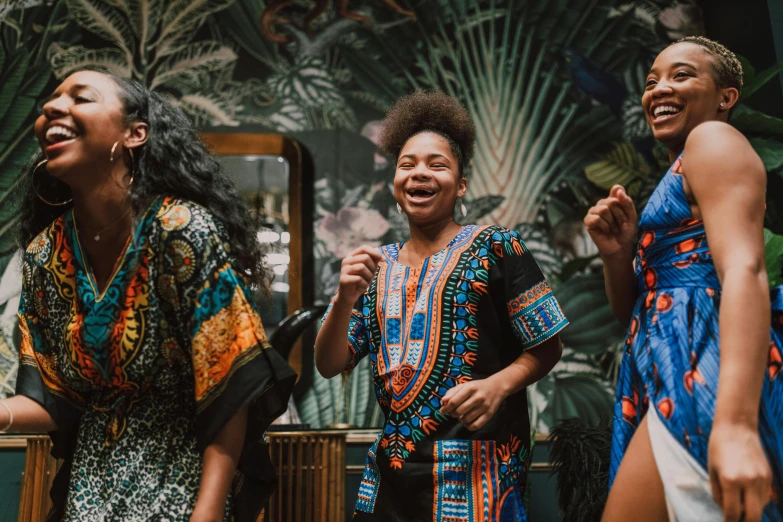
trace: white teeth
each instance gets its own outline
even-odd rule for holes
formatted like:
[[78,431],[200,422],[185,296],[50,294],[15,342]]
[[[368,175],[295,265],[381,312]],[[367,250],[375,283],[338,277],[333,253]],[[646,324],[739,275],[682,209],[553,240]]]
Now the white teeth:
[[65,127],[58,125],[56,125],[49,128],[46,132],[45,136],[47,141],[51,143],[52,142],[63,141],[60,137],[67,139],[72,139],[77,137],[76,133]]
[[664,106],[659,106],[654,109],[653,113],[656,118],[664,114],[674,114],[678,113],[682,109],[672,106],[668,106],[662,105]]

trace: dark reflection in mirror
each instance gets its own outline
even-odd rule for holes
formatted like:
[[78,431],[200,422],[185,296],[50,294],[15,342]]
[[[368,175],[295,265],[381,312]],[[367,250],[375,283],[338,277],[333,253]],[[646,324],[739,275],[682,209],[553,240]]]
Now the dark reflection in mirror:
[[289,228],[289,164],[285,157],[273,155],[221,155],[217,157],[227,175],[233,179],[240,193],[256,219],[258,239],[267,246],[267,264],[274,273],[274,278],[268,296],[256,291],[256,298],[262,320],[268,335],[273,333],[278,323],[286,317],[289,291],[290,236]]

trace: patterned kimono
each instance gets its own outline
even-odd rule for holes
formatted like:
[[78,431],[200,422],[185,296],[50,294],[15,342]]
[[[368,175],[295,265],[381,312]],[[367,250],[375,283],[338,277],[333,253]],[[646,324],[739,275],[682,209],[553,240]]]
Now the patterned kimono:
[[[683,188],[682,161],[680,157],[672,166],[651,196],[640,217],[638,250],[635,262],[639,295],[628,334],[616,392],[611,459],[610,484],[613,480],[632,437],[648,408],[653,408],[669,434],[706,473],[708,442],[712,427],[719,376],[719,310],[721,299],[721,286],[708,244],[703,221],[694,219]],[[765,376],[759,413],[759,429],[761,440],[772,468],[776,501],[769,503],[764,513],[764,521],[783,521],[783,378],[781,371],[783,344],[783,288],[779,287],[772,292],[772,328],[769,347],[769,363]]]
[[244,279],[234,269],[224,229],[205,209],[193,203],[172,198],[157,198],[140,220],[103,292],[99,293],[79,240],[72,210],[57,219],[28,246],[23,265],[23,293],[19,313],[22,336],[17,392],[41,403],[56,421],[53,454],[65,460],[51,491],[54,507],[50,520],[109,521],[188,520],[198,493],[204,448],[211,444],[219,430],[244,405],[250,405],[244,446],[225,514],[239,520],[255,520],[274,483],[274,473],[263,438],[264,429],[285,409],[296,375],[269,346]]
[[506,398],[493,418],[481,429],[472,433],[452,417],[440,414],[444,394],[457,384],[488,377],[507,367],[525,351],[555,336],[567,322],[543,275],[517,233],[498,227],[465,226],[446,248],[423,261],[420,267],[409,267],[396,261],[401,244],[382,247],[383,260],[368,291],[357,302],[351,316],[348,338],[352,369],[365,355],[371,357],[377,398],[385,416],[385,426],[368,453],[353,520],[480,522],[526,520],[522,500],[530,454],[530,430],[525,390]]

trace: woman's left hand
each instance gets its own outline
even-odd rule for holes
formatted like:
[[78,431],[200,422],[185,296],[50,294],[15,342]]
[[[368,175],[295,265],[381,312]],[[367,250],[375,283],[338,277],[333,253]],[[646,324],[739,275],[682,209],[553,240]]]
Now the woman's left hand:
[[469,430],[475,431],[481,428],[494,416],[503,400],[508,396],[505,387],[496,382],[491,378],[475,380],[459,384],[448,390],[443,399],[443,405],[440,412],[455,417]]

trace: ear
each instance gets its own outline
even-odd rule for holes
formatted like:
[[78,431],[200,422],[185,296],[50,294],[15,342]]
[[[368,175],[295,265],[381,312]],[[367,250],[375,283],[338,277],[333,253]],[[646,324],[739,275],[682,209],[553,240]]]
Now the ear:
[[719,114],[724,112],[726,113],[738,102],[739,96],[739,91],[733,87],[721,89],[721,93],[720,100],[718,110]]
[[147,123],[141,122],[133,122],[126,130],[125,135],[125,139],[123,143],[124,147],[128,149],[135,149],[145,144],[148,139],[148,133],[149,127]]
[[461,198],[465,196],[467,192],[467,188],[468,184],[467,180],[465,177],[461,177],[458,183],[458,186],[457,197]]

